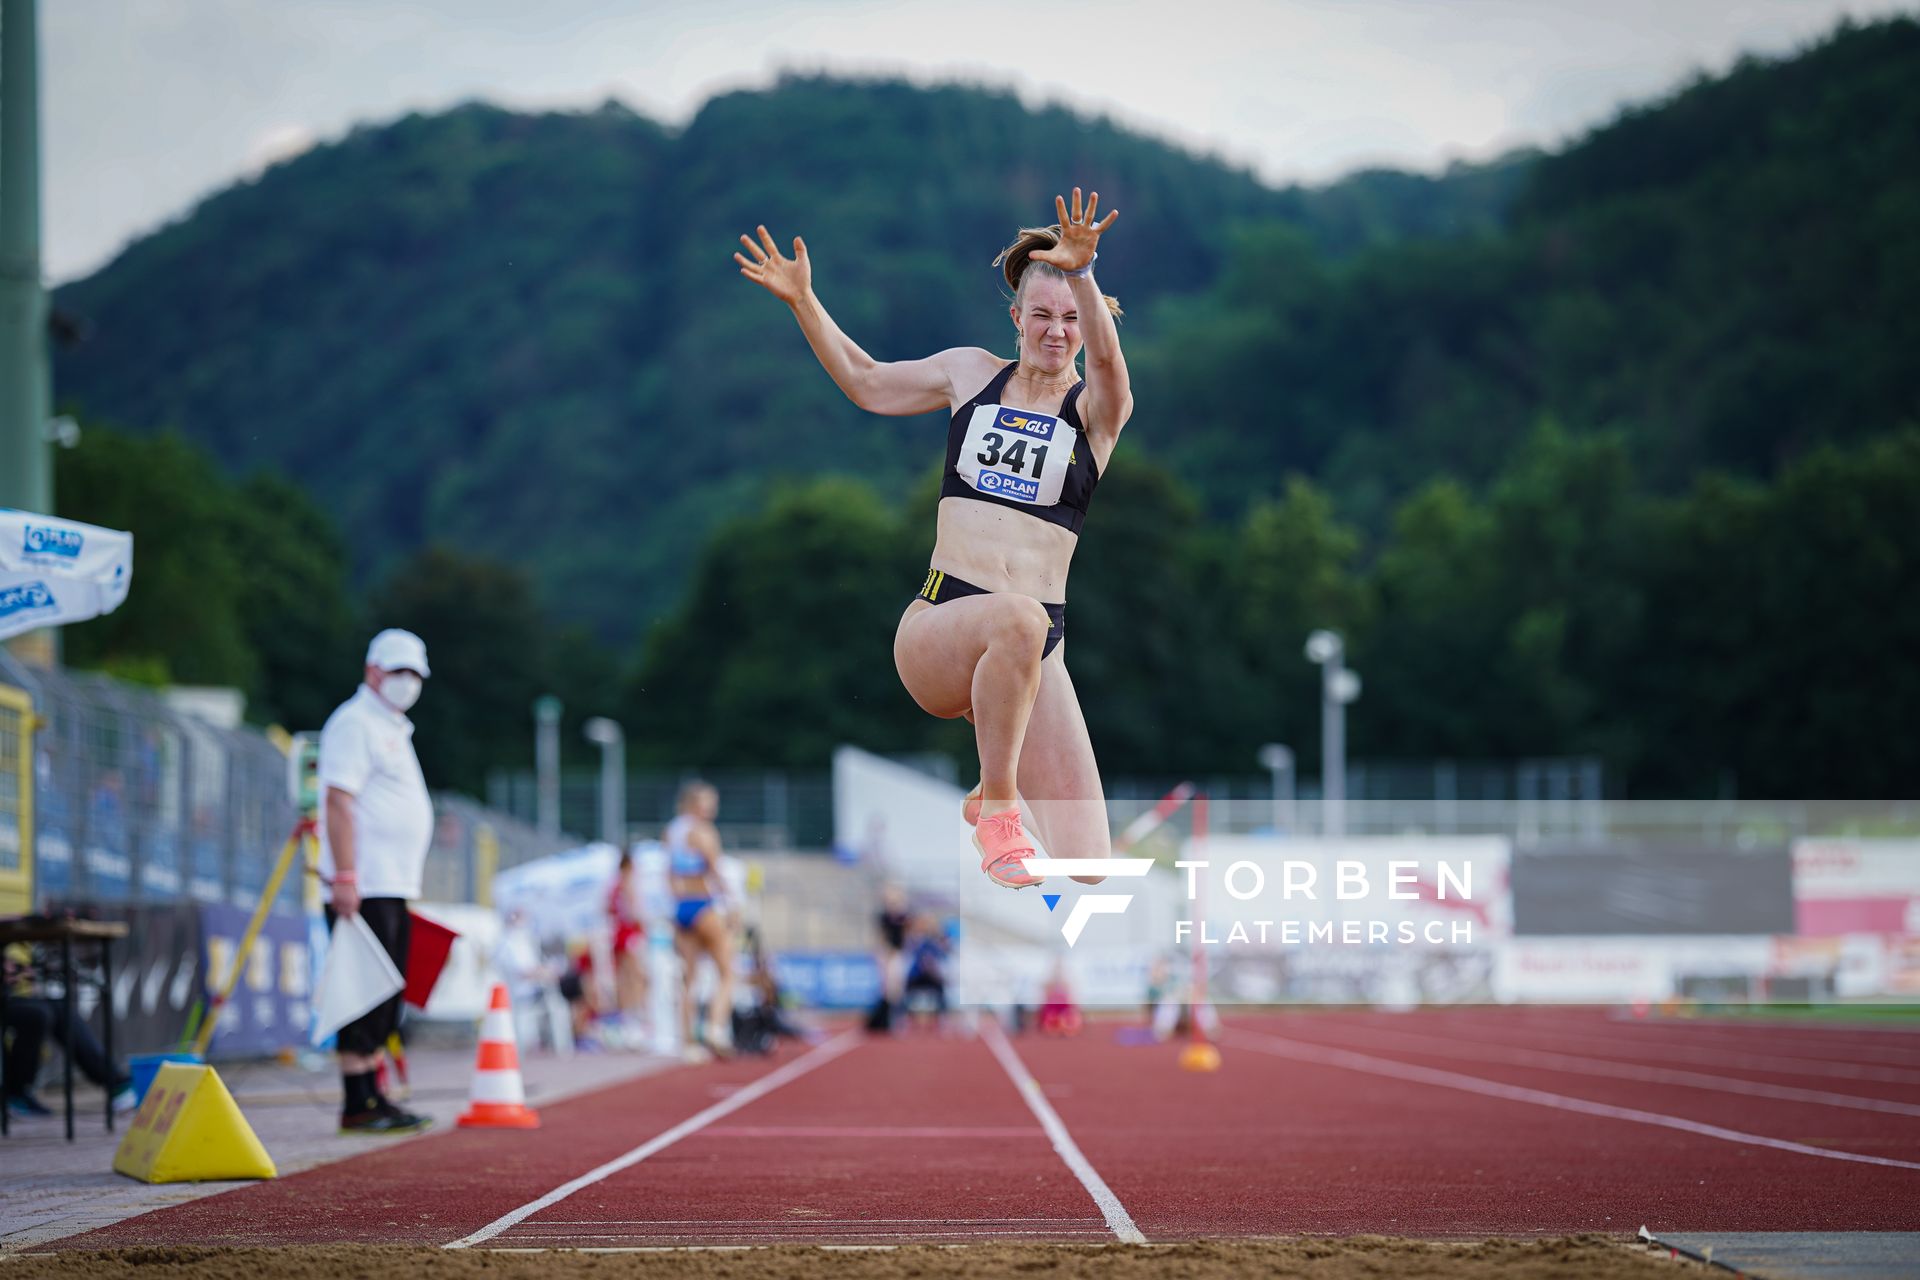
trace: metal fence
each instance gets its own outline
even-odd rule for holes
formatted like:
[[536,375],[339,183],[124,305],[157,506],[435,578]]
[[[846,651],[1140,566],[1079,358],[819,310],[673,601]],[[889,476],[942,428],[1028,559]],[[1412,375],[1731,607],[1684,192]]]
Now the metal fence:
[[[717,826],[727,847],[740,850],[826,849],[833,841],[831,777],[826,771],[732,770],[698,774],[718,789],[720,805]],[[695,773],[664,771],[629,772],[626,781],[627,838],[656,839],[674,815],[679,788]],[[560,825],[564,831],[599,833],[598,772],[564,773],[560,780]],[[528,825],[537,821],[535,777],[530,771],[499,772],[490,777],[488,807]]]
[[[1539,847],[1630,848],[1695,843],[1734,852],[1771,850],[1801,837],[1920,836],[1920,801],[1748,800],[1430,800],[1348,801],[1342,807],[1345,834],[1350,837],[1418,835],[1505,837],[1520,849]],[[1209,827],[1214,834],[1280,833],[1305,839],[1325,833],[1328,815],[1320,800],[1296,800],[1241,794],[1224,797],[1205,785]],[[1152,807],[1156,799],[1140,795],[1108,798],[1109,815],[1116,831]]]
[[495,873],[580,843],[569,837],[543,837],[532,827],[461,796],[443,793],[435,795],[436,826],[423,877],[423,898],[428,901],[491,904],[491,881]]
[[[1699,841],[1719,847],[1759,849],[1801,837],[1920,833],[1920,801],[1712,800],[1637,801],[1605,798],[1598,762],[1577,759],[1514,762],[1381,762],[1350,767],[1348,797],[1337,817],[1348,836],[1425,835],[1503,835],[1522,848],[1570,839],[1592,845]],[[825,772],[727,771],[706,776],[720,789],[719,827],[728,848],[744,851],[823,850],[832,846],[834,822],[831,776]],[[1213,830],[1223,833],[1282,832],[1306,837],[1323,833],[1330,815],[1313,786],[1294,794],[1276,793],[1271,775],[1245,774],[1220,776],[1114,777],[1105,781],[1109,812],[1116,832],[1187,779],[1209,797]],[[631,773],[626,784],[628,836],[635,839],[656,837],[672,815],[679,785],[692,774],[658,771]],[[564,829],[597,833],[598,774],[580,771],[562,776],[561,813]],[[529,825],[535,821],[535,782],[531,772],[502,772],[489,782],[489,807]],[[943,781],[968,785],[946,759],[900,759]]]
[[[0,685],[23,691],[32,701],[33,902],[82,899],[106,902],[198,901],[254,903],[295,820],[283,755],[259,732],[222,729],[174,710],[152,692],[92,673],[31,668],[0,652]],[[278,907],[296,911],[298,893],[285,893]]]
[[[55,902],[141,903],[202,902],[254,907],[297,817],[289,792],[287,759],[268,737],[253,728],[223,729],[173,708],[157,693],[97,674],[27,667],[0,649],[0,909],[21,911]],[[541,838],[532,828],[462,796],[436,795],[437,825],[425,872],[425,897],[444,902],[484,902],[493,872],[555,851],[571,841]],[[303,907],[298,879],[287,881],[275,899],[274,911],[293,914]]]

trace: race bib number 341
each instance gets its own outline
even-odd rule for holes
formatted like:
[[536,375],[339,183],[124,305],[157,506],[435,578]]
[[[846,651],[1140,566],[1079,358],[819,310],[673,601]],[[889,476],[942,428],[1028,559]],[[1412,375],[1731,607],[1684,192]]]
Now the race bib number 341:
[[956,472],[979,493],[1037,506],[1057,505],[1079,432],[1061,419],[997,405],[976,406],[957,459]]

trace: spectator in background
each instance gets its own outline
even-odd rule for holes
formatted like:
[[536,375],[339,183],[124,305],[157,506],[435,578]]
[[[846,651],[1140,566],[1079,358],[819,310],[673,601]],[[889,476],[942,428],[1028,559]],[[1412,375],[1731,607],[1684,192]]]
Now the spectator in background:
[[9,992],[4,1025],[0,1027],[0,1042],[4,1043],[5,1106],[14,1117],[43,1117],[53,1113],[34,1096],[33,1086],[40,1069],[46,1041],[51,1038],[72,1056],[75,1068],[83,1077],[112,1093],[114,1110],[124,1112],[135,1106],[128,1076],[111,1063],[86,1019],[75,1017],[70,1044],[63,1002],[42,997],[33,976],[31,950],[20,943],[6,949],[3,976]]
[[891,882],[882,889],[881,908],[876,919],[881,944],[877,956],[882,982],[882,996],[889,1015],[904,997],[907,967],[905,953],[908,933],[912,920],[904,888]]
[[621,853],[609,893],[607,907],[611,938],[611,958],[616,1002],[629,1034],[636,1034],[646,1012],[648,992],[646,965],[646,938],[637,873],[631,851]]
[[921,1008],[931,1006],[931,1019],[935,1026],[944,1028],[948,1008],[947,987],[947,963],[950,952],[949,938],[937,918],[930,914],[922,914],[913,921],[906,950],[907,966],[904,984],[904,1004],[914,1012],[917,1022]]
[[598,1050],[601,1046],[594,1034],[594,1022],[599,1012],[593,993],[590,953],[583,951],[579,955],[570,957],[558,981],[558,990],[568,1007],[573,1039],[577,1046],[586,1051]]
[[[376,634],[366,653],[363,684],[326,721],[319,742],[318,777],[323,796],[320,827],[321,873],[330,898],[324,911],[330,931],[357,914],[363,918],[401,972],[406,972],[410,929],[409,901],[420,897],[424,865],[435,825],[432,804],[412,741],[414,726],[405,713],[415,704],[430,673],[424,642],[411,632],[391,628]],[[342,1133],[396,1135],[424,1130],[432,1121],[397,1107],[381,1094],[377,1082],[387,1042],[400,1026],[401,997],[398,993],[339,1030],[336,1038],[343,1080]]]
[[543,1014],[546,1020],[547,1042],[560,1056],[571,1056],[574,1049],[573,1025],[568,1003],[560,989],[561,965],[544,957],[540,941],[529,923],[525,911],[517,907],[508,913],[495,949],[494,966],[509,992],[518,1042],[531,1046],[542,1042],[536,1034]]
[[1057,960],[1047,982],[1037,1020],[1037,1026],[1041,1032],[1068,1036],[1077,1035],[1082,1026],[1082,1019],[1063,960]]

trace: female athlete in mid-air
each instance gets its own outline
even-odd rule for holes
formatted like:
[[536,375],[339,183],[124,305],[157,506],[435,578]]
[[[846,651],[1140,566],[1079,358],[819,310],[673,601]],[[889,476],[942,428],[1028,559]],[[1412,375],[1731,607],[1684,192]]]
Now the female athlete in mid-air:
[[[1036,831],[1053,857],[1108,857],[1111,841],[1096,760],[1063,656],[1067,574],[1089,501],[1134,405],[1115,323],[1120,307],[1101,294],[1093,279],[1097,242],[1118,217],[1115,210],[1096,223],[1097,191],[1085,203],[1076,187],[1071,210],[1056,196],[1057,226],[1025,229],[995,260],[1014,292],[1010,313],[1020,341],[1012,363],[982,348],[953,348],[919,360],[878,363],[838,328],[812,290],[809,256],[800,237],[785,258],[763,225],[735,256],[742,274],[790,305],[816,357],[843,392],[868,412],[907,416],[945,407],[951,414],[935,544],[926,580],[899,622],[893,651],[905,688],[923,709],[944,719],[965,715],[975,726],[982,781],[965,806],[985,873],[997,884],[1018,888],[1040,882],[1022,867],[1034,847],[1023,831],[1020,799],[1025,796]],[[1075,359],[1085,345],[1086,377],[1076,376]]]

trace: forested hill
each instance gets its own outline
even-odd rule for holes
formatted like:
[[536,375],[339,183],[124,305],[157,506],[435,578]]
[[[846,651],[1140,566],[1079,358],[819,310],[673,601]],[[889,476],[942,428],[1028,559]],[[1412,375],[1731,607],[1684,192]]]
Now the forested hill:
[[756,222],[809,239],[821,296],[847,330],[882,359],[999,340],[1007,326],[990,257],[1020,223],[1047,220],[1054,192],[1078,181],[1124,212],[1101,262],[1101,284],[1124,300],[1138,409],[1129,441],[1176,469],[1221,517],[1278,490],[1288,470],[1319,476],[1347,517],[1379,530],[1396,501],[1438,472],[1485,481],[1544,420],[1626,439],[1637,475],[1673,489],[1705,467],[1768,475],[1820,442],[1854,442],[1920,416],[1920,25],[1906,18],[1840,30],[1797,58],[1752,62],[1625,114],[1556,154],[1428,179],[1369,173],[1324,191],[1272,190],[1223,165],[1061,110],[1030,111],[1001,92],[803,78],[715,99],[678,133],[622,110],[528,117],[479,106],[364,130],[217,196],[57,298],[92,334],[58,358],[61,403],[138,430],[175,426],[242,470],[264,464],[296,478],[334,514],[362,572],[432,539],[531,567],[556,611],[627,638],[673,600],[708,532],[784,477],[832,470],[889,488],[923,475],[938,449],[933,423],[879,420],[855,411],[817,370],[783,308],[733,274],[733,237]]
[[1920,419],[1920,185],[1920,23],[1903,19],[1840,30],[1790,61],[1752,61],[1639,108],[1535,164],[1501,234],[1384,246],[1337,263],[1282,226],[1243,236],[1233,272],[1205,294],[1154,313],[1159,341],[1135,360],[1137,403],[1182,405],[1181,468],[1218,508],[1232,510],[1288,469],[1314,475],[1341,497],[1344,514],[1377,528],[1390,503],[1436,473],[1486,480],[1544,418],[1579,431],[1618,430],[1631,444],[1638,473],[1668,491],[1708,468],[1765,477],[1822,442],[1852,443]]
[[1020,225],[1052,220],[1053,194],[1081,182],[1124,215],[1102,264],[1102,282],[1140,316],[1159,298],[1208,286],[1231,255],[1230,225],[1283,220],[1335,255],[1406,235],[1492,227],[1524,171],[1520,161],[1435,178],[1372,172],[1330,189],[1275,191],[1224,165],[1059,109],[1028,111],[1009,93],[799,78],[714,99],[677,134],[617,106],[579,115],[520,115],[481,105],[361,130],[213,197],[56,298],[90,335],[56,357],[61,404],[134,431],[174,427],[243,473],[261,465],[295,478],[335,516],[361,574],[373,574],[425,541],[437,541],[530,567],[556,610],[626,640],[675,598],[706,535],[783,475],[841,470],[894,486],[920,474],[939,445],[924,424],[873,419],[852,408],[819,372],[784,308],[734,273],[735,236],[763,221],[782,237],[807,236],[821,294],[845,328],[881,358],[914,357],[948,345],[997,343],[1007,326],[994,254]]

